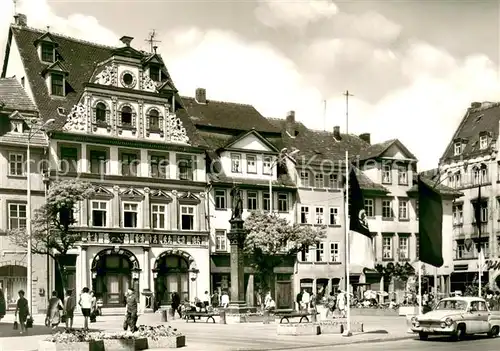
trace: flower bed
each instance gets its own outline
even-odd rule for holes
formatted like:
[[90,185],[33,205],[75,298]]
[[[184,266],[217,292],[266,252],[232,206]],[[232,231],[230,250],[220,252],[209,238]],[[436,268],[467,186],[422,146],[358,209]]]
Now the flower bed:
[[307,323],[290,323],[286,324],[278,324],[277,329],[277,335],[291,335],[295,336],[308,335],[317,335],[321,334],[321,330],[319,324]]
[[39,342],[38,351],[105,351],[104,344],[101,333],[91,333],[80,331],[76,331],[71,333],[62,333],[60,332],[50,336],[45,340]]
[[399,315],[399,311],[397,310],[385,308],[380,308],[369,307],[365,308],[351,308],[350,313],[355,316],[397,316]]
[[175,329],[169,326],[165,326],[161,325],[156,327],[151,327],[140,325],[136,334],[141,337],[147,338],[148,349],[163,348],[178,348],[186,346],[186,340],[184,335],[183,335]]

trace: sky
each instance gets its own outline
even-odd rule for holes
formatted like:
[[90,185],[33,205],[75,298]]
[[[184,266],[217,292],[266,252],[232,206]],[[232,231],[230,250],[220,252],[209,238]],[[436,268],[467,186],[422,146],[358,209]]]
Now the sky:
[[[346,90],[350,92],[348,132],[357,134],[370,132],[373,143],[397,138],[418,158],[420,171],[435,167],[472,101],[500,101],[499,57],[500,5],[498,0],[430,0],[426,1],[396,0],[353,0],[349,1],[305,0],[231,1],[211,0],[142,0],[17,0],[16,10],[27,15],[29,26],[43,29],[50,25],[50,31],[109,45],[120,45],[118,39],[124,35],[135,37],[132,46],[149,51],[146,39],[152,28],[156,30],[159,50],[181,94],[193,97],[196,87],[206,88],[209,99],[253,104],[265,117],[285,117],[287,112],[294,109],[297,119],[311,128],[332,130],[334,126],[340,126],[342,132],[346,132]],[[0,0],[0,59],[2,59],[9,25],[14,13],[14,1]]]

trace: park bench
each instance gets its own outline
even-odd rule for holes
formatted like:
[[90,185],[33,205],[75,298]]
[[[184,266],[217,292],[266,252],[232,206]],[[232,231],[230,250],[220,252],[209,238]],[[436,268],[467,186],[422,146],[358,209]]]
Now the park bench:
[[309,312],[301,312],[293,311],[291,312],[279,312],[275,313],[275,316],[280,318],[280,322],[278,323],[282,324],[286,319],[286,323],[290,323],[289,319],[292,318],[298,318],[300,317],[299,323],[305,322],[309,322],[309,316],[317,315],[320,313],[316,312],[311,313]]
[[214,324],[215,322],[214,316],[218,316],[219,315],[218,313],[210,312],[204,312],[187,311],[185,314],[186,322],[190,321],[188,320],[193,320],[193,322],[196,322],[196,317],[206,317],[206,323],[208,323],[209,319],[210,321],[211,319]]

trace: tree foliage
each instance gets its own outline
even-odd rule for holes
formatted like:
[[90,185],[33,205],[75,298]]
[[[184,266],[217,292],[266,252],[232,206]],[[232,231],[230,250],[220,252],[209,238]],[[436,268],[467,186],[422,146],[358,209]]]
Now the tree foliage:
[[395,264],[390,261],[387,265],[377,264],[375,268],[384,279],[389,279],[394,278],[398,279],[403,282],[407,282],[410,276],[415,275],[415,271],[413,267],[407,262],[403,264],[397,263]]
[[266,214],[258,212],[253,212],[245,219],[245,228],[248,232],[244,246],[246,253],[250,256],[252,264],[255,270],[262,293],[269,288],[271,283],[269,280],[274,274],[274,268],[283,263],[285,259],[298,253],[298,252],[316,244],[326,237],[326,226],[316,227],[297,224],[290,224],[289,221],[275,213],[270,214]]
[[[39,208],[34,210],[31,227],[32,237],[31,235],[32,242],[31,249],[34,254],[42,254],[51,256],[61,269],[58,258],[68,252],[80,238],[79,233],[72,231],[71,227],[75,222],[73,211],[81,201],[89,198],[94,195],[94,189],[91,184],[75,180],[64,180],[53,183],[48,190],[45,204]],[[17,228],[9,232],[9,238],[12,243],[21,247],[27,248],[29,235],[25,228]]]

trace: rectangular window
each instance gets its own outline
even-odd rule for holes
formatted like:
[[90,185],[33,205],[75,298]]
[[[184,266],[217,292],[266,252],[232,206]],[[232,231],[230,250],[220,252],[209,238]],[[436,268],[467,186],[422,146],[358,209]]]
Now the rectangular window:
[[337,242],[330,242],[330,261],[333,262],[340,262],[340,256],[339,243]]
[[215,235],[215,246],[216,246],[215,250],[224,252],[227,251],[227,243],[226,232],[223,230],[216,230]]
[[221,189],[222,190],[215,190],[215,208],[218,209],[226,209],[226,191]]
[[416,259],[419,259],[420,242],[420,240],[419,233],[416,233],[415,236],[415,242],[416,256],[415,254]]
[[399,166],[398,169],[398,181],[399,185],[408,185],[408,169],[406,165],[404,166]]
[[398,207],[399,205],[399,219],[403,220],[407,220],[409,219],[408,210],[408,201],[406,200],[399,199],[398,202],[399,202]]
[[321,207],[316,207],[315,210],[315,224],[323,224],[324,222],[324,209]]
[[160,67],[152,65],[153,66],[149,66],[149,75],[150,79],[156,82],[160,82],[161,81],[160,72]]
[[482,202],[481,205],[481,220],[483,223],[488,222],[489,215],[488,214],[488,203],[486,202]]
[[309,247],[305,247],[307,248],[302,249],[299,254],[299,261],[304,262],[308,262],[310,257],[310,252]]
[[25,172],[24,171],[24,155],[21,153],[9,153],[9,175],[14,176],[23,176]]
[[23,133],[24,129],[24,122],[22,121],[11,121],[11,127],[10,131],[13,133],[19,133],[17,134]]
[[194,180],[194,172],[193,157],[189,155],[177,155],[178,177],[179,180]]
[[315,176],[315,187],[320,188],[324,188],[324,175],[321,173],[316,173]]
[[257,197],[258,199],[258,194],[257,192],[249,191],[247,193],[247,207],[249,211],[256,211],[258,208],[258,202]]
[[392,169],[391,165],[383,165],[382,174],[382,183],[385,184],[391,184],[392,182]]
[[51,76],[51,95],[58,96],[65,96],[64,91],[64,77],[62,74],[56,73],[52,73]]
[[338,174],[330,174],[329,177],[329,187],[333,189],[337,189],[341,187],[340,186],[339,178]]
[[168,162],[169,164],[168,157],[167,157],[163,155],[150,155],[150,176],[153,178],[163,178],[161,179],[169,178],[167,170],[168,170]]
[[392,205],[392,201],[388,200],[383,200],[382,203],[382,217],[385,218],[393,218]]
[[340,225],[339,210],[339,208],[335,208],[330,208],[329,211],[330,211],[329,216],[329,225]]
[[409,237],[405,236],[401,236],[400,238],[399,236],[399,260],[403,260],[402,261],[411,259],[410,258],[409,255]]
[[311,185],[310,183],[309,172],[305,171],[301,171],[300,174],[301,182],[301,186],[304,187],[310,187]]
[[383,239],[382,251],[384,260],[389,260],[393,259],[393,249],[392,244],[393,240],[392,236],[384,236]]
[[480,149],[483,150],[487,148],[488,144],[488,137],[487,135],[484,135],[480,136]]
[[181,210],[181,230],[194,230],[194,213],[195,209],[194,206],[182,205],[180,206]]
[[124,203],[123,206],[123,227],[128,228],[137,228],[138,226],[138,204],[132,203]]
[[107,202],[103,201],[92,201],[92,226],[95,227],[106,227],[107,225]]
[[309,207],[305,206],[301,206],[301,213],[300,222],[301,224],[305,224],[309,223]]
[[461,154],[462,144],[461,142],[456,142],[454,145],[454,156],[457,156]]
[[25,228],[26,226],[27,208],[26,204],[13,203],[9,203],[9,229],[11,229]]
[[247,165],[247,173],[249,173],[253,174],[257,173],[257,163],[256,156],[252,155],[246,155]]
[[464,258],[465,254],[465,245],[463,240],[458,240],[456,246],[456,253],[457,259],[461,259]]
[[263,210],[266,211],[270,211],[270,200],[269,193],[263,193]]
[[375,216],[374,205],[374,199],[364,199],[364,205],[367,217],[373,217]]
[[272,157],[268,156],[264,156],[263,159],[263,174],[270,175],[272,174]]
[[137,167],[139,162],[138,158],[136,154],[122,153],[121,156],[121,174],[124,176],[137,176]]
[[288,212],[288,194],[284,193],[278,193],[278,211],[281,212]]
[[463,204],[455,204],[457,205],[453,205],[453,224],[454,226],[463,225]]
[[106,174],[107,162],[107,153],[104,151],[95,150],[91,150],[90,153],[90,172],[94,174],[99,174],[101,175]]
[[75,147],[66,147],[62,146],[60,150],[60,171],[64,173],[77,173],[78,155],[78,149]]
[[317,243],[316,252],[316,260],[317,262],[321,262],[325,261],[324,248],[324,243]]
[[239,154],[231,154],[231,172],[234,173],[240,173],[242,172],[241,167],[241,155]]
[[46,43],[42,43],[41,46],[41,57],[42,61],[49,63],[53,63],[54,61],[54,47],[52,44]]
[[166,221],[167,215],[166,211],[167,205],[162,205],[154,204],[151,206],[152,218],[152,228],[155,229],[166,229],[167,225]]

